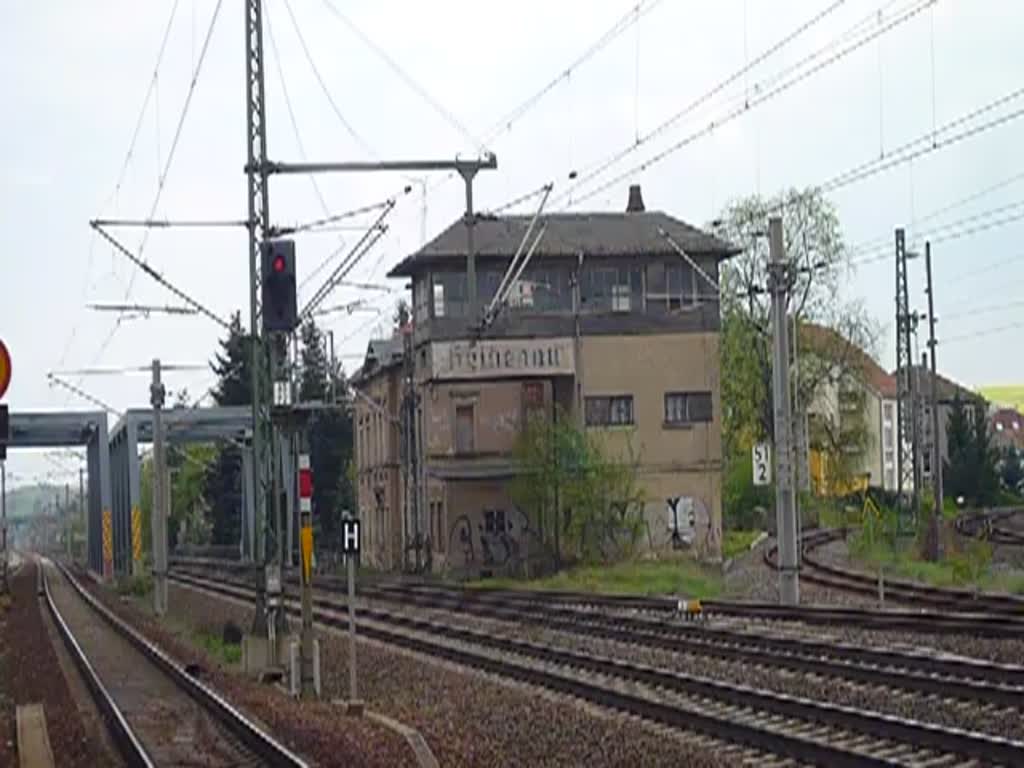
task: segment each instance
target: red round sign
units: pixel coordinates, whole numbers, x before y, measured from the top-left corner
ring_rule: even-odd
[[[0,341],[0,399],[4,396],[11,380],[11,358],[8,350],[3,341]]]

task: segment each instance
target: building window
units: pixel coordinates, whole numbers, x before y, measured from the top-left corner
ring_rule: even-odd
[[[634,307],[639,307],[642,293],[642,273],[638,267],[598,265],[585,265],[581,279],[581,298],[585,309],[594,312],[628,312]]]
[[[612,311],[617,312],[629,312],[631,307],[630,296],[630,287],[627,285],[616,284],[612,286]]]
[[[883,440],[884,446],[888,447],[894,445],[894,431],[892,425],[887,425],[884,427]]]
[[[587,426],[611,426],[630,425],[634,424],[633,395],[623,395],[621,396],[594,396],[585,398],[585,419]]]
[[[467,281],[464,273],[434,273],[433,278],[433,308],[435,317],[460,317],[465,315],[467,307]]]
[[[646,306],[649,313],[662,314],[677,311],[684,307],[696,305],[696,294],[693,268],[689,264],[681,261],[655,262],[647,264]]]
[[[455,419],[456,423],[455,436],[455,449],[457,454],[470,454],[474,452],[474,405],[458,405],[455,409]]]
[[[886,403],[883,407],[884,420],[887,422],[892,422],[894,418],[893,413],[894,409],[892,403]]]
[[[537,381],[530,381],[522,383],[524,428],[528,425],[531,419],[544,416],[544,395],[543,382]]]
[[[895,460],[894,451],[892,450],[886,450],[884,454],[884,459],[886,466],[894,464]]]
[[[675,392],[665,394],[665,423],[674,425],[712,422],[712,397],[710,392]]]
[[[922,451],[922,471],[925,476],[931,476],[931,452],[930,448]]]
[[[419,322],[426,322],[429,318],[429,282],[424,278],[419,278],[413,284],[414,321]]]

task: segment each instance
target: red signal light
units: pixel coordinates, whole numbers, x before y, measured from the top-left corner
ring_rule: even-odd
[[[273,259],[272,266],[272,270],[276,273],[281,273],[285,271],[285,267],[286,265],[284,256],[278,255]]]

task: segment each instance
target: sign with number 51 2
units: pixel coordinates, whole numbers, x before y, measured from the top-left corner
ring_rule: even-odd
[[[754,484],[758,486],[765,486],[771,484],[772,480],[771,449],[768,442],[756,443],[752,448],[753,480]]]

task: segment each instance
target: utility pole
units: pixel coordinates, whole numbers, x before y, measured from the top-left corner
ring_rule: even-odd
[[[939,426],[939,405],[937,391],[937,375],[935,326],[936,320],[934,312],[934,292],[931,263],[930,242],[925,243],[925,256],[928,304],[929,336],[928,345],[930,353],[930,389],[932,432],[932,467],[934,506],[930,523],[928,556],[936,561],[941,553],[941,545],[939,533],[939,523],[944,505],[942,473],[942,459]]]
[[[776,463],[776,506],[780,583],[780,600],[783,605],[799,605],[799,591],[798,570],[799,554],[797,546],[795,499],[792,471],[793,460],[790,436],[792,426],[787,316],[788,297],[792,279],[792,272],[784,254],[782,218],[773,216],[769,221],[769,245],[770,249],[769,278],[773,342],[773,421]]]
[[[167,477],[162,412],[166,392],[161,380],[161,367],[159,359],[153,359],[152,366],[151,401],[153,409],[153,500],[151,521],[153,558],[152,572],[154,581],[153,588],[154,612],[160,618],[167,612],[167,587],[166,583],[167,565],[166,536],[167,528],[166,505],[168,490],[166,486]]]

